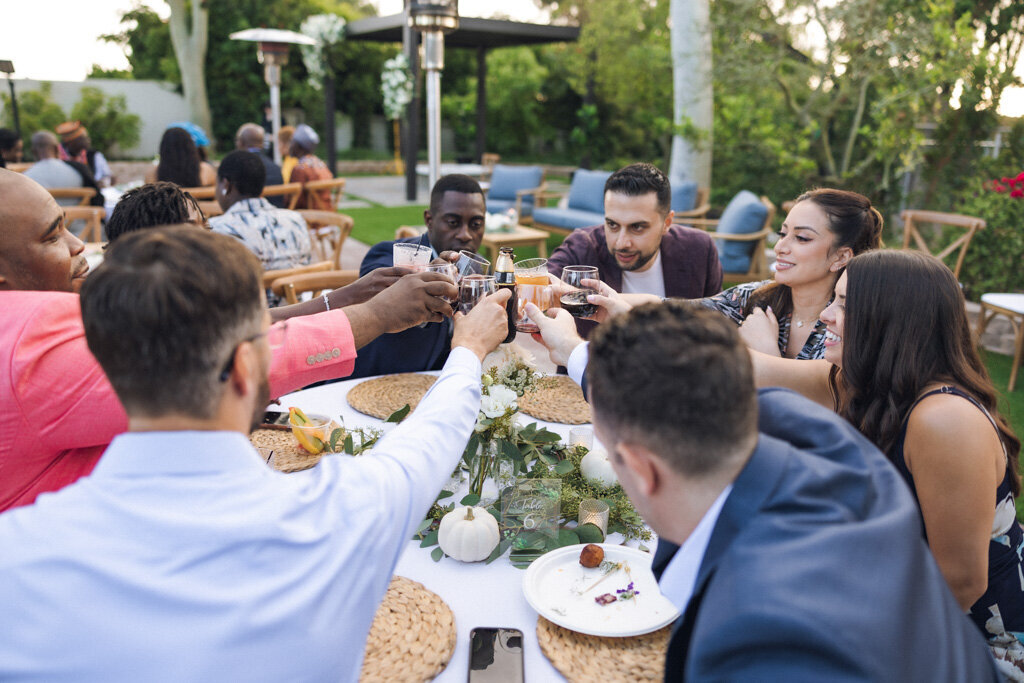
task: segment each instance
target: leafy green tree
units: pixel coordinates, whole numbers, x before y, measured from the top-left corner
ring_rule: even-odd
[[[140,138],[141,120],[138,115],[127,112],[126,98],[122,95],[105,96],[100,89],[92,87],[82,87],[81,98],[73,107],[69,118],[83,121],[87,126],[93,147],[106,154],[116,146],[122,150],[131,148],[138,144]]]
[[[52,84],[48,82],[42,82],[39,89],[17,93],[21,133],[26,154],[30,155],[30,138],[35,132],[43,130],[53,132],[57,125],[68,119],[64,111],[52,98]],[[3,102],[3,115],[2,122],[4,127],[14,128],[14,124],[10,98],[8,94],[0,94],[0,98]]]

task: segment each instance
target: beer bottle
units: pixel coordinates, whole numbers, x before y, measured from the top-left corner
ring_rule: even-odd
[[[508,328],[508,334],[503,343],[508,343],[514,340],[516,336],[516,320],[518,311],[514,264],[514,253],[512,247],[501,247],[495,266],[495,282],[496,288],[510,290],[511,296],[506,305]]]

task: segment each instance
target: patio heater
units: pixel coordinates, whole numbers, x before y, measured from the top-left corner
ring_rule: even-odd
[[[11,98],[12,116],[16,134],[19,138],[21,136],[19,115],[14,84],[11,76],[15,72],[12,60],[0,60],[0,72],[6,74],[9,86]]]
[[[441,72],[444,67],[444,34],[459,28],[458,0],[412,0],[409,6],[408,20],[411,27],[422,34],[422,67],[426,72],[427,116],[428,172],[429,187],[432,189],[440,174],[441,140],[441,95],[440,84]]]
[[[282,158],[278,137],[280,126],[280,88],[282,67],[288,63],[289,45],[295,44],[316,45],[316,40],[297,32],[279,29],[256,28],[236,32],[229,35],[230,39],[257,42],[258,50],[257,55],[259,63],[264,64],[264,78],[270,89],[270,98],[272,113],[272,126],[274,161],[277,165],[281,164]]]

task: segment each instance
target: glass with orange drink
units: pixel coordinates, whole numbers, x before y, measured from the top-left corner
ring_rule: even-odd
[[[538,326],[530,320],[525,311],[525,303],[534,303],[542,312],[553,306],[555,300],[554,291],[550,284],[547,268],[547,259],[541,258],[535,258],[518,261],[514,265],[518,299],[518,315],[516,323],[516,329],[523,332],[534,333],[539,331]]]

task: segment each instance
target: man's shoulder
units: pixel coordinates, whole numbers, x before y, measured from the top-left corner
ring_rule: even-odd
[[[708,233],[703,230],[687,226],[674,224],[669,229],[663,238],[663,243],[676,244],[686,248],[692,248],[696,246],[701,246],[707,248],[714,248],[714,242]]]
[[[43,291],[18,290],[14,291],[0,291],[0,304],[6,315],[22,315],[30,313],[44,307],[57,308],[62,311],[75,311],[80,313],[79,295],[71,292]]]
[[[576,229],[566,236],[562,243],[555,251],[568,252],[578,255],[585,254],[589,258],[591,254],[600,254],[605,248],[606,243],[603,224]]]

